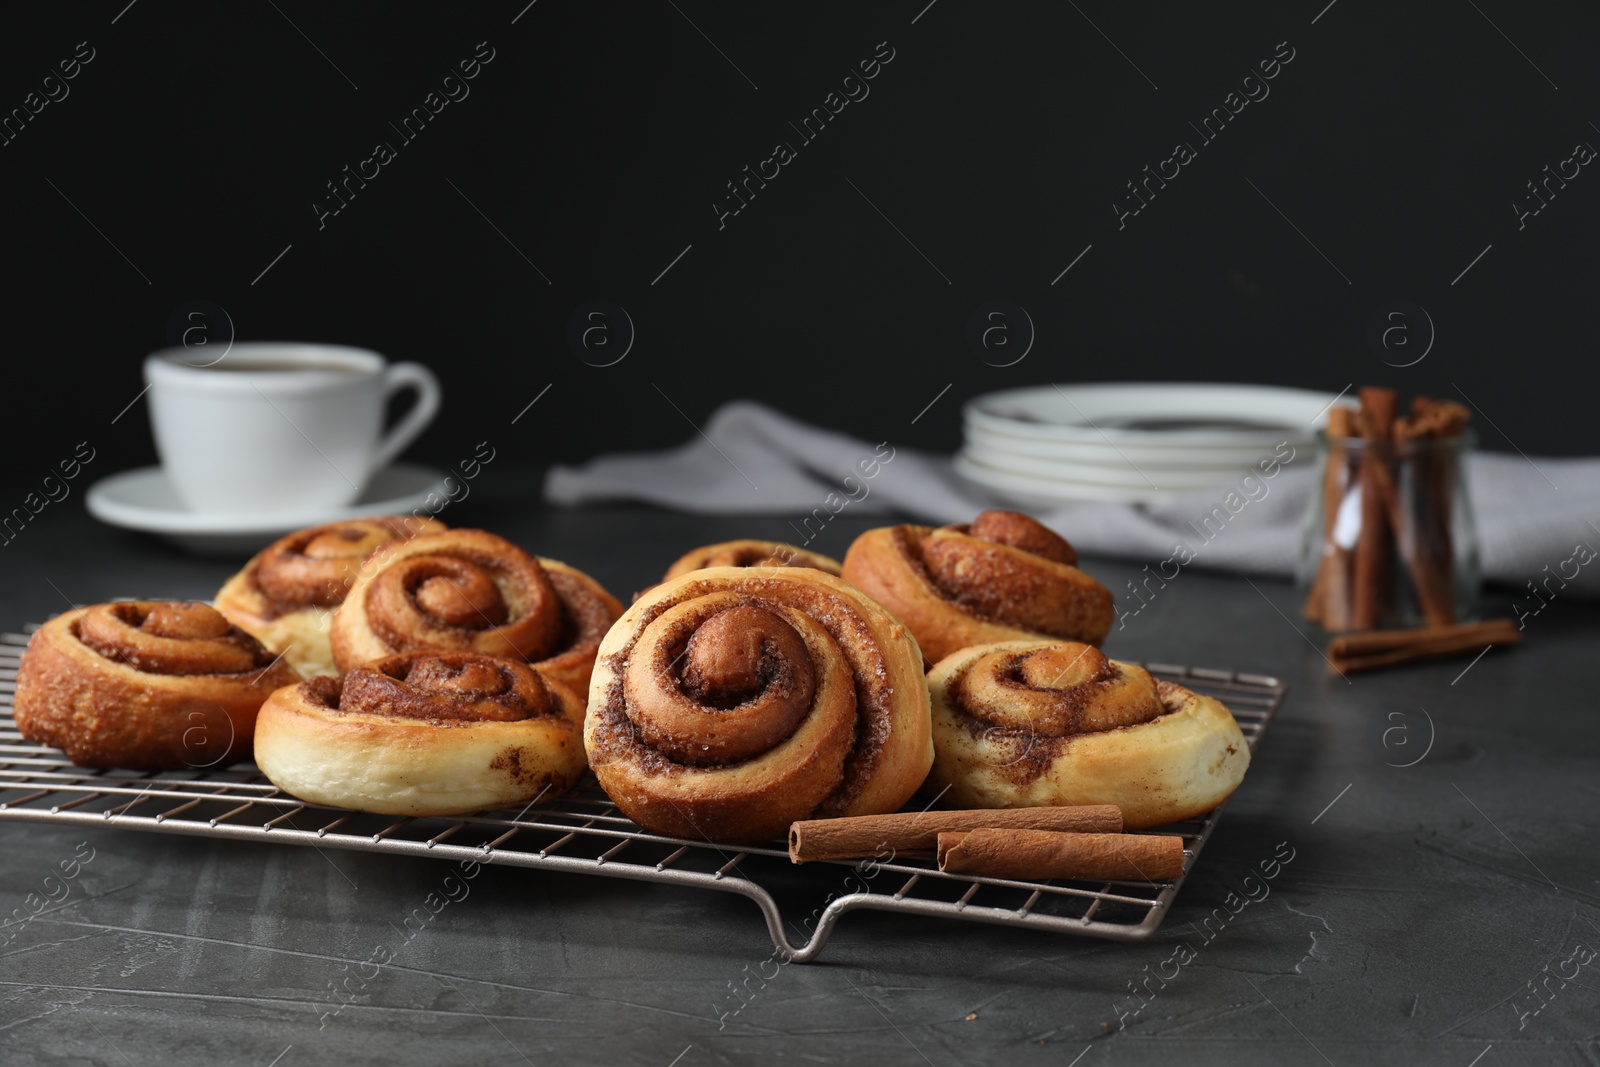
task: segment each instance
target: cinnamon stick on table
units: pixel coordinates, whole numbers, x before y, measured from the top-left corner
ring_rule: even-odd
[[[1168,882],[1182,876],[1184,864],[1183,838],[1175,835],[1092,834],[1030,830],[979,829],[974,831],[941,833],[938,838],[938,865],[943,872],[1031,880],[1056,877],[1081,879]]]
[[[1520,643],[1522,636],[1509,619],[1501,618],[1480,623],[1380,631],[1344,635],[1333,639],[1328,645],[1328,657],[1335,669],[1347,673],[1433,658],[1439,658],[1479,651],[1488,647]]]
[[[1121,811],[1114,805],[1076,806],[940,811],[797,821],[790,826],[789,851],[792,862],[902,855],[911,852],[933,853],[941,833],[989,828],[1073,831],[1092,834],[1120,832],[1123,828]]]

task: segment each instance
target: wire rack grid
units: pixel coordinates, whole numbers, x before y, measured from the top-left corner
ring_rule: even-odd
[[[1152,832],[1183,835],[1185,846],[1184,874],[1173,883],[1028,881],[945,874],[931,858],[898,856],[864,862],[836,861],[794,866],[782,847],[723,846],[649,833],[620,814],[590,775],[570,793],[522,810],[444,818],[380,816],[300,801],[276,788],[251,764],[150,773],[86,769],[72,765],[60,751],[22,739],[12,715],[12,693],[27,634],[0,634],[0,818],[427,857],[633,880],[742,895],[758,905],[777,955],[794,963],[816,959],[841,917],[855,910],[876,910],[1124,941],[1145,939],[1155,932],[1214,830],[1221,811]],[[1287,687],[1271,676],[1145,663],[1152,674],[1218,698],[1232,711],[1253,751],[1283,702]]]

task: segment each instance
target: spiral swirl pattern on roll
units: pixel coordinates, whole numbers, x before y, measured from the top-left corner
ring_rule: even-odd
[[[442,722],[515,722],[542,716],[561,715],[564,706],[541,674],[524,664],[470,652],[420,650],[391,656],[355,668],[340,681],[329,679],[310,682],[307,687],[330,707],[345,712]]]
[[[760,840],[783,835],[791,821],[805,817],[892,812],[920,785],[931,759],[925,688],[915,641],[894,618],[843,580],[810,568],[759,569],[719,567],[690,572],[646,592],[605,637],[592,683],[585,735],[590,761],[603,786],[625,814],[649,829],[676,836],[732,841]]]
[[[80,765],[148,770],[218,766],[249,754],[257,709],[271,692],[300,678],[293,669],[207,604],[171,601],[121,601],[74,610],[48,622],[31,640],[18,673],[15,703],[17,726],[25,737],[61,748]]]
[[[576,693],[531,665],[467,650],[420,649],[391,655],[353,668],[344,678],[322,676],[276,691],[261,710],[257,728],[256,756],[259,767],[280,788],[303,799],[389,814],[427,815],[460,814],[551,798],[571,787],[583,772],[582,700]]]
[[[479,530],[454,530],[418,537],[383,549],[379,564],[360,577],[332,623],[331,643],[335,660],[343,671],[394,652],[421,649],[458,649],[535,663],[578,692],[584,691],[600,639],[622,608],[596,581],[558,561],[537,558],[502,538]]]
[[[754,539],[742,539],[698,547],[686,553],[670,566],[662,580],[674,578],[693,570],[722,566],[741,567],[808,567],[838,576],[842,566],[836,559],[786,543]]]
[[[969,645],[1029,637],[1050,637],[1099,643],[1108,633],[1115,614],[1111,592],[1076,567],[1077,555],[1071,544],[1031,517],[1010,511],[986,511],[969,524],[934,528],[910,525],[869,530],[853,543],[844,560],[843,576],[881,602],[910,626],[931,661]]]
[[[297,606],[335,607],[342,603],[358,574],[362,561],[378,548],[410,537],[445,531],[444,524],[427,518],[394,516],[351,520],[310,528],[286,536],[258,554],[250,570],[253,581],[279,609]]]
[[[365,565],[387,546],[420,535],[441,532],[448,528],[436,520],[412,515],[354,519],[305,529],[283,537],[260,552],[223,586],[215,598],[217,608],[234,623],[259,639],[272,653],[282,653],[304,675],[336,673],[327,636],[331,614],[344,600]]]
[[[991,651],[973,661],[951,682],[950,696],[966,714],[1026,739],[1066,737],[1135,725],[1152,720],[1164,712],[1155,680],[1145,669],[1112,661],[1093,646],[1067,642],[1027,651]]]
[[[1249,749],[1232,715],[1218,701],[1152,675],[1144,667],[1112,660],[1092,646],[1076,642],[1014,641],[964,648],[938,662],[929,675],[936,757],[929,785],[948,789],[952,805],[977,808],[1116,803],[1128,827],[1149,827],[1188,818],[1214,808],[1237,787],[1249,763]]]
[[[108,659],[129,665],[144,673],[169,675],[213,675],[234,674],[264,668],[273,658],[259,642],[232,624],[206,604],[185,602],[122,601],[85,608],[75,628],[82,643]]]

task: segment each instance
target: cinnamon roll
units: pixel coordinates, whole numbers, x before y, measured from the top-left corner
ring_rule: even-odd
[[[460,649],[530,662],[578,694],[585,693],[600,639],[622,611],[621,605],[593,578],[559,561],[535,557],[510,542],[484,531],[460,529],[415,537],[386,547],[357,580],[331,623],[331,645],[335,662],[342,671],[400,651],[419,649]]]
[[[16,678],[15,719],[23,737],[64,750],[73,762],[85,767],[154,770],[220,766],[249,756],[258,707],[276,689],[300,677],[253,638],[206,604],[168,601],[123,601],[72,610],[48,622],[31,638]]]
[[[810,567],[838,577],[842,564],[830,557],[782,542],[753,539],[742,539],[698,547],[680,557],[667,571],[663,580],[668,580],[690,571],[717,566],[746,567]]]
[[[417,650],[389,656],[353,668],[343,677],[319,677],[276,691],[261,709],[256,732],[256,763],[274,784],[302,800],[386,814],[419,816],[467,814],[553,798],[571,787],[584,771],[582,699],[567,687],[523,663],[461,650]]]
[[[447,527],[436,520],[411,515],[357,519],[318,526],[287,535],[256,554],[239,573],[229,579],[215,597],[216,607],[236,625],[255,636],[273,653],[285,652],[285,659],[304,676],[337,673],[329,643],[328,630],[333,612],[344,600],[365,558],[383,546],[418,535],[445,531]]]
[[[584,738],[591,767],[620,810],[643,827],[672,836],[736,842],[780,838],[797,819],[893,812],[921,785],[932,759],[926,686],[916,642],[898,620],[846,582],[822,571],[800,567],[769,569],[717,567],[690,572],[647,591],[604,637],[590,690]]]
[[[1108,589],[1076,567],[1077,553],[1067,541],[1037,521],[1014,511],[984,511],[970,524],[935,528],[907,525],[869,530],[849,546],[842,575],[905,621],[932,663],[963,647],[1005,640],[1048,637],[1100,644],[1114,621],[1114,600]]]
[[[955,807],[986,808],[1102,804],[1117,804],[1127,828],[1149,828],[1193,817],[1217,807],[1240,783],[1251,759],[1248,746],[1232,714],[1221,703],[1170,682],[1157,680],[1141,667],[1109,659],[1095,647],[1075,642],[1011,641],[964,648],[938,662],[929,674],[936,755],[929,787],[948,790],[948,803]]]

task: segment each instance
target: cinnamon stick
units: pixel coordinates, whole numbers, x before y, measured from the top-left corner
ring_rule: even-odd
[[[1455,489],[1463,475],[1459,467],[1460,453],[1456,448],[1448,451],[1436,451],[1431,458],[1432,473],[1429,508],[1432,535],[1444,573],[1453,576],[1455,572],[1454,543],[1454,521]],[[1452,583],[1451,594],[1453,604],[1454,588]]]
[[[1432,550],[1425,531],[1419,531],[1413,521],[1403,513],[1392,473],[1384,463],[1375,472],[1379,495],[1383,502],[1388,524],[1401,558],[1407,569],[1418,605],[1429,626],[1441,627],[1454,623],[1453,595],[1448,572],[1441,568],[1438,554]],[[1428,477],[1432,466],[1425,460],[1412,460],[1419,476]]]
[[[1454,490],[1461,480],[1459,447],[1437,452],[1433,455],[1434,476],[1432,486],[1431,516],[1440,558],[1447,574],[1454,574],[1453,532],[1454,526]],[[1471,420],[1471,413],[1466,407],[1453,401],[1441,401],[1422,398],[1426,404],[1413,403],[1413,418],[1418,421],[1420,432],[1435,439],[1455,439],[1463,434]]]
[[[1425,396],[1417,396],[1413,400],[1410,414],[1396,422],[1395,435],[1399,440],[1411,440],[1429,437],[1434,438],[1457,437],[1470,422],[1470,412],[1466,407],[1454,401],[1437,399]]]
[[[1407,415],[1396,419],[1396,396],[1392,390],[1369,387],[1361,389],[1355,429],[1365,440],[1355,478],[1361,509],[1361,522],[1354,553],[1343,553],[1332,537],[1343,492],[1336,475],[1346,473],[1346,464],[1335,465],[1334,432],[1348,428],[1349,409],[1329,411],[1329,464],[1324,473],[1324,552],[1305,606],[1306,616],[1331,631],[1372,629],[1381,623],[1393,585],[1392,570],[1397,560],[1404,565],[1421,615],[1432,630],[1452,626],[1456,617],[1452,531],[1453,486],[1458,474],[1455,451],[1431,443],[1460,435],[1470,420],[1470,412],[1457,402],[1416,396]],[[1353,592],[1346,598],[1339,597],[1338,578],[1353,579]],[[1354,555],[1354,573],[1339,565]],[[1402,500],[1400,474],[1410,479]]]
[[[1388,462],[1381,462],[1371,470],[1386,513],[1388,528],[1409,575],[1418,606],[1428,625],[1435,627],[1448,626],[1454,622],[1453,592],[1448,568],[1443,566],[1426,527],[1427,515],[1422,516],[1422,521],[1402,507],[1394,471]],[[1436,473],[1428,452],[1406,447],[1413,441],[1429,436],[1441,426],[1439,420],[1418,413],[1432,411],[1430,398],[1418,397],[1413,401],[1413,415],[1395,420],[1390,429],[1396,448],[1386,456],[1409,466],[1413,477],[1422,483],[1408,495],[1413,501],[1432,496],[1431,485]]]
[[[1335,545],[1329,561],[1330,569],[1323,616],[1325,629],[1331,632],[1347,630],[1351,624],[1353,602],[1353,555],[1350,550]]]
[[[1348,439],[1356,434],[1355,413],[1351,408],[1335,406],[1329,410],[1325,428],[1327,455],[1322,484],[1323,506],[1322,555],[1305,604],[1305,617],[1331,632],[1348,629],[1350,624],[1350,552],[1334,542],[1334,531],[1347,484]]]
[[[1367,655],[1413,646],[1420,640],[1459,636],[1473,638],[1515,638],[1521,636],[1510,618],[1501,617],[1480,622],[1456,624],[1448,627],[1423,627],[1383,630],[1342,635],[1330,641],[1330,648],[1344,655]]]
[[[1351,437],[1357,434],[1356,410],[1345,406],[1335,406],[1328,410],[1325,428],[1325,435],[1330,439]]]
[[[1424,660],[1479,652],[1488,647],[1520,643],[1522,635],[1509,618],[1501,618],[1479,623],[1380,631],[1344,635],[1333,639],[1328,645],[1328,656],[1335,669],[1347,673]]]
[[[789,851],[792,862],[904,855],[911,852],[933,852],[942,833],[990,828],[1019,830],[1072,831],[1089,834],[1118,833],[1123,829],[1122,812],[1114,805],[1077,806],[941,811],[798,821],[790,826]]]
[[[1429,625],[1440,626],[1453,623],[1455,615],[1453,576],[1452,512],[1453,504],[1451,489],[1458,474],[1454,463],[1455,453],[1430,444],[1415,445],[1409,463],[1418,486],[1410,495],[1421,510],[1404,527],[1397,527],[1397,536],[1405,536],[1400,548],[1410,567],[1420,606]],[[1395,423],[1395,437],[1403,448],[1411,442],[1429,442],[1458,437],[1470,421],[1470,411],[1459,403],[1420,396],[1413,398],[1410,414]]]
[[[1173,835],[1093,834],[1031,830],[982,829],[939,834],[937,857],[941,872],[1021,879],[1060,878],[1165,882],[1176,880],[1184,871],[1183,837]]]
[[[1395,390],[1376,387],[1363,387],[1360,391],[1359,425],[1366,444],[1362,451],[1360,467],[1361,504],[1361,524],[1356,547],[1352,623],[1356,630],[1376,629],[1383,614],[1390,561],[1389,509],[1384,493],[1397,400]]]

